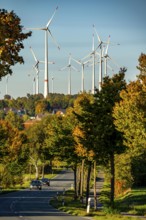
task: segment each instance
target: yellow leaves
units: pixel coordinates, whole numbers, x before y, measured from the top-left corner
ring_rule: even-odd
[[[82,157],[87,156],[87,152],[83,145],[80,143],[80,138],[83,138],[84,136],[82,130],[78,127],[80,126],[77,126],[74,128],[73,135],[76,142],[77,143],[75,147],[75,153],[76,151],[77,155],[82,156]]]
[[[78,138],[83,138],[84,137],[83,132],[80,128],[81,127],[77,126],[74,128],[73,134],[76,140],[80,139]]]
[[[142,76],[141,79],[131,82],[127,85],[126,90],[123,90],[120,94],[120,95],[122,99],[120,103],[116,103],[113,112],[113,117],[115,118],[114,123],[116,127],[116,129],[123,133],[124,137],[124,142],[126,146],[130,148],[133,153],[133,154],[141,151],[146,145],[146,128],[145,130],[146,124],[146,114],[145,116],[146,108],[146,92],[145,90],[146,76]]]
[[[6,156],[7,154],[10,160],[16,160],[14,159],[18,158],[20,150],[22,149],[23,141],[24,141],[24,137],[23,132],[21,132],[16,128],[12,127],[9,123],[3,120],[1,120],[0,123],[0,135],[2,139],[3,137],[3,144],[2,149],[3,147],[3,153],[4,151]]]
[[[79,113],[79,115],[82,111],[84,106],[87,106],[91,104],[92,102],[93,104],[94,97],[93,99],[93,95],[85,92],[81,94],[79,94],[79,95],[75,101],[74,104],[74,108],[75,112]]]
[[[81,157],[88,157],[93,158],[94,154],[93,150],[88,150],[83,146],[84,145],[80,143],[80,139],[82,138],[82,139],[84,138],[84,134],[83,131],[78,127],[80,126],[77,126],[74,128],[73,135],[76,142],[75,149],[76,154]]]
[[[87,156],[87,152],[85,148],[84,148],[82,144],[78,143],[79,144],[75,146],[75,152],[78,156],[82,157],[86,157]]]

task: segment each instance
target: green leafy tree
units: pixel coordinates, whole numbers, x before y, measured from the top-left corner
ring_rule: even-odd
[[[39,101],[38,101],[35,107],[35,113],[36,115],[42,113],[43,114],[49,111],[50,106],[49,103],[46,99],[44,99]]]
[[[48,148],[48,154],[52,155],[52,158],[56,158],[62,161],[66,161],[68,165],[72,168],[74,172],[75,192],[75,198],[76,196],[76,176],[77,164],[79,160],[78,154],[76,153],[75,148],[75,143],[73,135],[72,135],[75,122],[75,117],[71,117],[74,115],[68,112],[70,111],[68,110],[66,115],[64,116],[58,114],[45,117],[43,120],[45,121],[46,126],[44,126],[45,128],[46,139],[45,141],[46,145]]]
[[[86,184],[87,182],[86,189],[86,204],[87,204],[89,196],[90,185],[91,167],[95,157],[94,149],[95,147],[95,120],[93,111],[93,107],[94,99],[92,94],[88,93],[84,92],[86,93],[81,93],[77,98],[74,103],[74,108],[73,106],[74,113],[76,117],[77,122],[74,131],[74,137],[76,141],[76,151],[82,160],[82,169],[83,167],[83,161],[85,160],[88,168],[87,175],[87,179]]]
[[[37,122],[30,127],[26,130],[26,132],[28,140],[28,145],[29,157],[32,164],[34,165],[36,173],[36,179],[40,178],[39,177],[39,164],[41,164],[41,159],[44,152],[44,144],[45,138],[44,127],[43,127],[41,122]]]
[[[114,108],[113,117],[115,118],[114,123],[116,127],[116,129],[123,133],[124,140],[123,140],[125,145],[127,146],[127,151],[125,152],[129,155],[130,161],[129,165],[130,167],[130,172],[132,176],[134,183],[140,185],[140,181],[141,179],[141,184],[146,182],[143,180],[146,178],[145,169],[142,169],[144,171],[142,172],[137,171],[141,169],[140,160],[142,164],[145,164],[145,161],[142,163],[142,159],[143,161],[145,157],[146,151],[146,75],[144,69],[142,69],[139,76],[137,80],[129,83],[126,88],[126,90],[121,91],[120,95],[121,99],[120,103],[116,103],[115,107]],[[140,60],[140,66],[145,64],[141,61],[141,60],[145,56],[143,54]]]
[[[12,71],[11,66],[13,66],[17,63],[21,63],[20,64],[24,63],[23,57],[19,55],[20,50],[24,48],[23,44],[23,40],[29,38],[27,37],[31,36],[31,32],[25,33],[22,32],[23,28],[22,24],[21,26],[21,21],[19,17],[12,11],[8,12],[7,10],[3,9],[1,9],[0,12],[0,79],[4,76],[8,74],[12,74]]]
[[[5,120],[9,122],[11,125],[12,126],[19,129],[19,130],[23,130],[24,129],[24,125],[23,122],[24,124],[23,118],[18,115],[14,112],[13,111],[9,111],[5,117]]]
[[[95,120],[97,124],[95,128],[97,133],[96,143],[98,147],[98,152],[100,152],[100,157],[102,160],[101,162],[106,165],[109,163],[110,167],[111,179],[110,177],[111,189],[111,194],[110,198],[111,206],[115,205],[114,204],[115,181],[115,155],[118,154],[122,153],[124,149],[122,142],[122,134],[118,131],[117,131],[115,126],[114,123],[114,119],[112,114],[114,105],[115,105],[115,102],[119,102],[121,98],[120,98],[119,94],[121,90],[125,89],[126,85],[126,83],[124,79],[125,75],[125,69],[120,69],[119,73],[114,75],[111,78],[108,76],[104,78],[101,91],[96,90],[95,97],[94,108],[95,116]]]
[[[139,65],[137,67],[140,71],[140,75],[146,75],[146,54],[142,53],[141,54],[138,60],[139,61]]]
[[[19,175],[21,175],[27,162],[28,155],[27,152],[26,143],[27,139],[25,134],[21,131],[20,131],[16,128],[12,127],[10,123],[5,121],[6,120],[0,120],[0,162],[3,167],[2,178],[2,184],[5,186],[9,186],[14,184],[12,183],[16,183],[16,179],[17,174],[14,172],[16,171],[13,165],[12,164],[18,165],[16,166],[22,169],[19,169]],[[13,174],[15,173],[16,175],[14,176],[12,175],[12,171],[13,169]],[[11,166],[11,170],[10,168]],[[9,178],[10,176],[10,180]]]

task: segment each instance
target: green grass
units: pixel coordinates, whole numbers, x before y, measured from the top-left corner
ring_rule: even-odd
[[[116,205],[122,212],[128,212],[129,214],[142,215],[146,215],[146,188],[136,188],[134,189],[133,189],[124,196],[118,199],[117,198]]]
[[[135,189],[130,192],[129,192],[124,196],[115,201],[115,209],[112,209],[107,205],[109,201],[108,200],[109,195],[108,192],[108,187],[106,187],[103,194],[102,195],[102,199],[105,203],[105,205],[102,210],[95,211],[95,210],[91,208],[89,213],[88,215],[86,209],[85,204],[80,203],[80,200],[74,200],[74,192],[71,190],[66,192],[65,195],[60,195],[56,198],[52,199],[51,204],[53,206],[63,211],[73,215],[84,216],[91,216],[96,220],[131,220],[134,218],[133,217],[129,215],[136,215],[144,216],[146,213],[146,189]],[[122,215],[121,212],[126,212],[129,216]],[[134,220],[141,219],[143,218],[135,217]],[[64,198],[64,205],[62,202]],[[107,188],[107,193],[106,191]]]
[[[63,211],[73,215],[77,215],[84,216],[86,215],[86,209],[85,204],[83,204],[79,201],[81,200],[74,200],[74,191],[72,190],[68,190],[70,191],[65,192],[65,195],[61,194],[51,200],[50,204],[56,208]],[[63,203],[64,200],[64,205]]]
[[[103,216],[94,216],[93,219],[98,220],[142,220],[142,218],[136,217],[132,218],[134,217],[127,216],[115,215],[105,215]]]

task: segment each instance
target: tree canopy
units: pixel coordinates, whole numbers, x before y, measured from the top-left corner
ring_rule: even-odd
[[[21,19],[12,11],[8,12],[8,11],[4,9],[0,9],[0,79],[4,76],[8,74],[12,74],[12,71],[11,66],[13,66],[17,63],[21,63],[20,64],[24,63],[23,57],[19,55],[20,50],[24,48],[23,41],[24,40],[31,36],[31,32],[25,33],[22,32],[23,28],[23,27],[21,24]]]

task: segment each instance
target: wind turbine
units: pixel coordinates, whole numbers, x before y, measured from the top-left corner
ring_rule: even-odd
[[[65,66],[59,70],[61,71],[67,69],[69,69],[68,84],[68,94],[71,95],[71,69],[76,70],[74,71],[78,71],[75,67],[71,65],[71,54],[69,54],[69,62],[67,66]]]
[[[99,44],[97,48],[96,47],[96,51],[99,47],[100,49],[100,55],[101,53],[100,60],[100,65],[99,80],[99,90],[101,90],[102,79],[103,75],[102,70],[102,62],[103,62],[102,58],[104,57],[105,67],[104,65],[105,69],[105,77],[107,74],[107,67],[109,67],[107,64],[107,60],[108,58],[112,60],[109,56],[108,54],[108,50],[109,44],[112,45],[120,45],[119,43],[113,44],[114,43],[110,43],[110,34],[107,41],[107,42],[102,41],[99,36],[96,30],[95,25],[93,25],[93,27],[96,33],[98,41],[99,41]],[[105,55],[103,57],[102,53],[103,55],[103,43],[104,45],[106,44],[107,46],[105,51]]]
[[[103,76],[102,69],[102,62],[103,48],[103,44],[108,42],[105,42],[101,41],[101,40],[96,30],[94,24],[93,27],[95,31],[97,38],[99,42],[99,44],[97,48],[96,47],[96,51],[99,47],[100,49],[100,63],[99,78],[99,92],[101,90],[102,78],[103,77],[102,74]]]
[[[30,49],[35,61],[36,61],[36,63],[34,67],[36,71],[36,77],[35,81],[36,87],[35,85],[36,89],[35,87],[36,91],[36,94],[39,94],[39,63],[42,62],[37,59],[35,54],[32,48],[30,46]]]
[[[91,58],[92,56],[92,94],[96,93],[95,92],[95,59],[96,55],[100,55],[101,54],[97,53],[94,45],[94,33],[93,35],[92,50],[92,52],[82,59],[82,60],[90,56]]]
[[[39,94],[39,71],[40,73],[39,68],[39,64],[42,63],[46,63],[43,61],[39,61],[36,56],[31,46],[30,49],[36,63],[35,63],[34,67],[36,71],[36,94]],[[50,61],[47,63],[53,64],[55,63]]]
[[[84,62],[83,62],[79,60],[77,60],[73,58],[70,58],[73,60],[80,65],[81,65],[82,72],[81,83],[81,91],[84,92],[84,70],[85,64],[86,64],[91,61],[89,60],[88,60]]]
[[[52,21],[55,15],[58,8],[57,6],[52,16],[49,20],[45,27],[37,28],[24,28],[26,29],[37,30],[41,30],[45,31],[45,69],[44,84],[44,97],[46,98],[49,92],[49,81],[48,83],[49,79],[48,66],[48,34],[50,35],[54,43],[57,45],[58,49],[60,49],[60,48],[57,43],[51,32],[49,28]]]
[[[110,55],[109,57],[108,51],[108,47],[110,43],[108,39],[108,43],[109,42],[107,45],[104,56],[105,70],[105,76],[107,76],[107,68],[111,69],[113,72],[113,70],[107,63],[108,60],[111,60],[114,64],[116,66],[119,68],[119,66],[111,57]],[[118,43],[117,45],[119,45]]]

